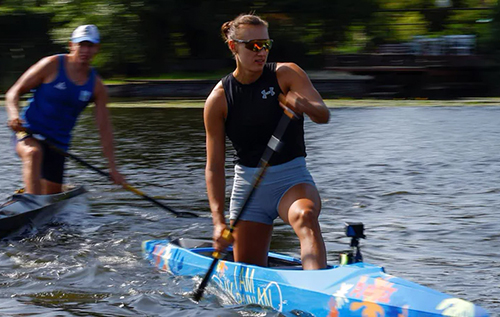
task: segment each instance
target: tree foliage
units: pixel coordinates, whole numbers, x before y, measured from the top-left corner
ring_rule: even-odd
[[[276,41],[270,59],[277,61],[295,61],[306,67],[321,67],[325,56],[336,49],[348,45],[360,50],[369,51],[384,43],[396,43],[411,40],[415,35],[474,34],[488,47],[497,46],[500,19],[498,9],[493,23],[479,23],[493,18],[493,10],[476,10],[477,8],[498,6],[498,0],[359,0],[353,3],[349,1],[303,0],[72,0],[0,0],[1,6],[2,22],[14,19],[16,24],[8,25],[17,40],[7,39],[1,34],[2,64],[7,57],[5,53],[14,42],[34,43],[49,42],[45,50],[34,50],[38,55],[64,49],[67,45],[72,30],[78,25],[92,23],[100,28],[102,40],[101,51],[95,60],[100,72],[110,76],[152,75],[177,70],[211,71],[227,64],[231,56],[220,35],[220,25],[242,13],[256,12],[270,23],[270,36]],[[34,17],[42,19],[43,25],[35,26]],[[30,28],[11,27],[24,24]]]

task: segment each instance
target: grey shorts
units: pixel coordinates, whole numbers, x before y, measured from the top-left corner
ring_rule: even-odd
[[[306,166],[306,162],[304,157],[298,157],[289,162],[282,164],[268,167],[262,180],[246,207],[240,219],[248,221],[270,224],[278,217],[278,207],[281,200],[285,193],[292,187],[298,184],[306,183],[315,186],[314,181]],[[234,220],[240,210],[248,191],[251,189],[251,184],[258,168],[252,168],[239,165],[235,165],[235,172],[234,181],[230,203],[230,219]]]

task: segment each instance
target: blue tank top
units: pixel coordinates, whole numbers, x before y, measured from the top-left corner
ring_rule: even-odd
[[[28,102],[28,106],[24,108],[21,115],[21,119],[25,121],[25,127],[46,137],[64,150],[68,149],[71,139],[71,132],[75,125],[79,115],[93,98],[96,73],[92,67],[86,84],[81,85],[77,85],[70,80],[66,73],[64,65],[64,55],[58,55],[59,63],[59,67],[57,77],[50,83],[43,83],[37,87],[32,98]]]

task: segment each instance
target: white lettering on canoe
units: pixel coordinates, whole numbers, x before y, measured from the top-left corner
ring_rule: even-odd
[[[281,290],[279,285],[275,282],[270,282],[266,287],[262,289],[262,293],[260,293],[261,288],[257,288],[258,294],[258,303],[259,305],[272,307],[277,310],[281,312],[282,310],[283,298]],[[279,301],[278,299],[279,305],[278,307],[274,307],[272,297],[272,288],[273,286],[278,295]]]
[[[255,269],[250,270],[250,269],[242,267],[240,277],[240,286],[242,286],[245,292],[245,293],[249,293],[254,294],[255,292],[254,284],[253,279],[255,273]]]
[[[273,281],[268,283],[264,286],[256,285],[254,278],[255,274],[255,269],[252,269],[243,267],[239,270],[239,268],[235,266],[233,274],[218,274],[213,276],[213,279],[226,294],[230,295],[237,304],[255,304],[267,307],[270,307],[281,312],[283,308],[283,296],[279,284]]]

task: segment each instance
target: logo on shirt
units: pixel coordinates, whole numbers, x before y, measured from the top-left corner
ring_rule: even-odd
[[[54,87],[57,89],[61,90],[65,90],[66,88],[66,83],[64,82],[61,82],[57,83]]]
[[[89,101],[91,96],[91,92],[89,91],[84,90],[80,91],[80,93],[79,100],[84,102],[88,102]]]
[[[269,91],[266,91],[265,89],[261,91],[262,95],[262,99],[267,99],[268,94],[269,95],[273,96],[275,95],[274,88],[275,87],[269,87]]]

